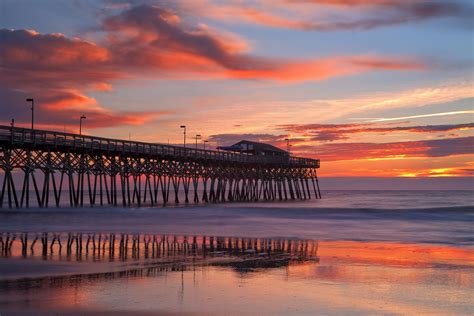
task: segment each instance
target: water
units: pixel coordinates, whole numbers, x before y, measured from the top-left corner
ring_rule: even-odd
[[[449,314],[470,315],[474,309],[474,195],[468,191],[323,191],[323,200],[288,202],[230,203],[202,205],[130,208],[65,208],[6,210],[0,211],[0,230],[3,243],[0,259],[0,314],[20,313],[113,314],[239,314],[243,313],[276,314],[431,314]],[[131,238],[127,246],[120,246],[119,237],[128,234]],[[80,252],[76,242],[69,245],[67,239],[82,236]],[[48,247],[42,247],[41,237],[48,233]],[[101,246],[85,242],[93,236]],[[7,238],[12,241],[10,251],[4,246]],[[51,247],[52,238],[59,238],[62,247],[56,242]],[[132,238],[139,238],[140,244],[132,245]],[[22,246],[26,235],[28,245]],[[114,244],[111,236],[118,237]]]
[[[227,203],[202,205],[130,208],[112,208],[108,207],[84,208],[62,208],[7,210],[0,212],[0,231],[27,232],[65,232],[72,231],[95,232],[124,232],[186,234],[193,234],[221,236],[276,237],[330,240],[387,241],[471,245],[473,241],[472,229],[474,217],[474,196],[468,191],[330,191],[325,193],[324,199],[292,202]]]

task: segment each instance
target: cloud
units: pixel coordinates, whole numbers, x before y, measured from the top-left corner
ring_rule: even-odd
[[[448,112],[445,112],[433,113],[416,115],[399,117],[383,118],[374,118],[370,119],[372,123],[373,122],[381,122],[394,121],[410,119],[423,118],[431,117],[444,116],[459,115],[470,114],[474,114],[474,111],[452,111]]]
[[[445,167],[447,168],[436,168],[417,170],[407,170],[399,174],[399,176],[404,177],[466,177],[466,176],[470,177],[474,176],[474,169],[472,168]]]
[[[307,156],[329,161],[367,159],[376,159],[395,158],[400,159],[410,157],[443,157],[457,155],[474,154],[474,137],[461,137],[457,138],[441,139],[435,140],[413,141],[382,143],[327,143],[318,146],[308,145],[300,145],[292,150],[299,155]]]
[[[368,159],[398,159],[412,157],[444,157],[456,155],[474,154],[474,136],[456,137],[415,141],[377,143],[367,142],[342,142],[317,144],[313,141],[324,141],[347,140],[351,134],[366,133],[391,133],[395,132],[428,133],[473,129],[474,123],[464,124],[441,125],[380,127],[373,124],[323,124],[301,125],[288,125],[283,127],[284,130],[293,132],[290,140],[292,153],[298,156],[310,157],[330,161]],[[286,148],[288,134],[277,135],[267,134],[236,134],[216,134],[208,137],[211,142],[218,145],[229,145],[242,140],[247,140],[268,143],[281,148]]]
[[[23,104],[25,96],[37,99],[38,110],[48,113],[47,118],[61,126],[74,119],[79,113],[91,116],[90,126],[111,126],[125,124],[139,124],[166,114],[165,112],[129,113],[114,111],[104,106],[88,95],[90,91],[103,92],[111,91],[113,81],[147,77],[153,78],[198,79],[214,79],[218,78],[271,80],[286,81],[318,80],[376,70],[403,71],[424,70],[427,66],[422,62],[412,58],[369,55],[349,56],[338,56],[309,60],[296,60],[256,56],[247,53],[248,47],[245,41],[231,34],[218,32],[202,25],[192,26],[182,21],[181,17],[166,8],[147,5],[128,7],[114,15],[104,18],[102,25],[104,37],[96,43],[79,38],[69,38],[61,34],[43,34],[30,30],[20,30],[0,29],[0,80],[2,100],[10,99],[11,104],[2,103],[2,108],[15,104]],[[8,115],[19,117],[21,112],[10,111]],[[133,119],[134,116],[147,119]],[[105,119],[108,123],[99,123]]]
[[[56,87],[68,87],[72,85],[85,87],[105,81],[120,78],[120,74],[107,66],[111,57],[108,49],[87,41],[76,38],[71,39],[59,34],[42,34],[29,30],[18,30],[0,29],[0,50],[1,72],[0,82],[2,86],[30,88],[48,88],[52,85]]]
[[[37,91],[34,93],[35,99],[35,105],[36,127],[43,129],[62,129],[65,125],[71,132],[76,132],[75,128],[81,115],[87,115],[87,120],[86,124],[87,128],[97,128],[110,127],[124,125],[139,125],[147,123],[160,118],[165,115],[169,115],[171,111],[150,111],[146,112],[116,111],[100,106],[96,100],[81,93],[81,91],[72,89],[63,89],[59,90],[51,89],[43,91]],[[6,124],[10,122],[10,119],[14,118],[17,125],[28,125],[31,119],[29,108],[24,99],[31,97],[30,92],[0,88],[0,96],[2,97],[0,105],[0,124]],[[71,130],[70,126],[75,126]]]
[[[310,29],[331,31],[342,30],[366,30],[381,27],[423,21],[438,18],[454,18],[468,24],[472,25],[472,7],[461,1],[454,0],[449,2],[433,0],[429,1],[425,0],[377,0],[373,1],[369,0],[286,0],[291,3],[312,4],[318,7],[329,7],[346,13],[345,18],[331,22],[313,25]],[[346,18],[355,10],[364,13],[362,17],[354,19]]]
[[[296,124],[279,126],[280,129],[293,133],[305,136],[309,141],[332,141],[349,139],[351,135],[357,134],[370,133],[384,134],[398,132],[421,133],[449,132],[453,131],[468,130],[474,129],[474,123],[469,123],[465,124],[430,125],[420,126],[382,126],[374,124]]]
[[[114,66],[109,49],[87,41],[76,38],[68,38],[60,34],[48,34],[44,35],[30,30],[16,30],[0,29],[0,36],[0,90],[1,102],[0,111],[4,119],[16,118],[18,123],[29,121],[25,110],[19,110],[19,105],[25,104],[25,98],[34,97],[36,102],[38,121],[38,127],[59,128],[65,125],[75,125],[79,116],[86,114],[88,128],[107,127],[128,124],[135,125],[142,124],[166,114],[162,112],[139,112],[135,113],[111,110],[100,105],[95,98],[87,96],[84,92],[89,90],[102,91],[109,91],[111,86],[107,81],[115,80],[126,77],[126,73],[121,71]]]
[[[316,0],[256,1],[242,1],[237,4],[230,2],[205,1],[201,0],[196,2],[184,1],[178,1],[178,9],[190,15],[197,15],[226,22],[243,22],[279,28],[296,29],[300,30],[330,32],[328,31],[365,30],[438,18],[453,18],[471,24],[472,8],[466,4],[459,1],[452,1],[448,2],[438,1],[414,0],[410,1],[402,0]]]
[[[209,126],[215,134],[221,129],[233,124],[239,124],[243,126],[238,132],[260,133],[262,131],[279,133],[274,127],[278,125],[284,125],[289,123],[310,124],[317,122],[327,122],[345,120],[367,121],[368,122],[387,114],[389,110],[404,109],[429,114],[434,114],[427,111],[433,106],[449,109],[454,101],[462,105],[471,103],[474,95],[472,83],[464,81],[454,81],[436,85],[382,92],[359,93],[337,98],[302,99],[297,96],[293,99],[287,99],[283,100],[279,97],[274,95],[232,96],[232,103],[224,98],[212,100],[199,108],[199,113],[196,113],[198,119],[212,121]],[[460,117],[468,118],[472,113],[454,111]],[[212,109],[212,116],[208,115]],[[220,105],[226,103],[225,107]],[[367,118],[368,113],[371,117]]]
[[[424,62],[411,58],[378,56],[374,55],[348,56],[336,56],[327,58],[297,61],[280,58],[272,58],[257,56],[244,53],[243,44],[231,45],[227,35],[221,34],[202,27],[192,27],[182,22],[179,16],[161,7],[145,5],[141,5],[129,9],[104,20],[103,27],[108,34],[108,46],[116,64],[148,70],[148,73],[158,72],[162,75],[183,74],[188,76],[192,74],[200,74],[212,78],[263,79],[286,81],[321,80],[337,76],[347,75],[374,70],[391,70],[404,71],[423,70],[427,68]]]
[[[211,78],[265,79],[285,81],[320,80],[338,76],[348,75],[375,70],[389,70],[404,71],[423,70],[428,67],[427,63],[414,58],[395,56],[362,55],[350,56],[334,56],[320,59],[298,60],[257,56],[245,53],[248,48],[243,40],[227,34],[219,33],[201,25],[193,27],[181,22],[181,18],[172,12],[158,6],[140,5],[125,10],[115,15],[105,18],[103,22],[103,30],[106,34],[105,38],[98,44],[75,38],[68,38],[60,34],[42,34],[27,30],[0,30],[0,59],[2,63],[2,78],[0,82],[5,86],[16,87],[48,87],[52,84],[68,88],[72,86],[91,89],[105,87],[110,87],[109,81],[145,75],[164,78],[181,73],[181,78],[194,74]]]
[[[412,58],[393,56],[361,55],[351,56],[334,56],[320,59],[296,60],[251,55],[245,52],[248,48],[244,41],[228,34],[219,33],[201,25],[193,27],[183,23],[178,15],[162,7],[146,5],[141,5],[124,10],[117,14],[104,19],[103,26],[106,36],[100,44],[93,43],[77,38],[70,39],[60,34],[42,34],[26,30],[0,30],[0,57],[2,61],[3,84],[9,86],[21,85],[38,87],[42,82],[46,85],[54,84],[68,87],[72,85],[90,88],[107,86],[108,81],[146,75],[158,77],[180,73],[187,75],[193,74],[203,74],[210,78],[267,79],[286,81],[317,80],[375,70],[391,70],[404,71],[423,70],[428,67],[425,62]]]

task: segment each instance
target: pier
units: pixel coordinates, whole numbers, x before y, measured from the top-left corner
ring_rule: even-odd
[[[87,206],[153,206],[174,203],[198,203],[304,200],[321,198],[317,170],[320,166],[319,160],[289,156],[264,156],[180,147],[176,146],[41,130],[6,126],[0,126],[0,179],[1,183],[0,206],[10,208],[62,206],[78,207]]]

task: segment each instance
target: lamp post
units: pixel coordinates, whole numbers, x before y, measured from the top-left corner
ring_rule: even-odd
[[[86,116],[82,115],[80,118],[79,135],[82,135],[82,120],[86,119]]]
[[[287,148],[288,156],[290,156],[290,140],[291,139],[287,138],[285,140],[287,143]]]
[[[14,128],[15,120],[13,117],[11,120],[11,141],[13,144],[14,132]]]
[[[31,128],[33,131],[34,127],[34,99],[32,98],[27,98],[26,100],[27,102],[31,102]]]
[[[203,140],[203,149],[206,150],[206,143],[208,143],[208,140]]]
[[[184,129],[183,133],[184,137],[183,135],[183,140],[184,148],[186,148],[186,125],[182,125],[179,127]]]
[[[198,139],[202,138],[201,137],[201,135],[200,134],[196,134],[195,137],[195,149],[199,148],[198,147]]]

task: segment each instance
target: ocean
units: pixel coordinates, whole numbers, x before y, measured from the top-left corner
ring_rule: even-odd
[[[474,197],[473,191],[324,191],[322,200],[276,202],[169,205],[165,207],[117,208],[108,207],[4,209],[0,211],[1,252],[0,261],[0,314],[105,314],[242,314],[335,314],[471,314],[474,310]]]
[[[184,204],[155,207],[129,208],[116,207],[72,208],[66,207],[41,209],[37,208],[4,210],[0,211],[0,232],[41,232],[45,231],[64,232],[70,231],[101,232],[204,234],[220,236],[271,237],[300,238],[327,240],[345,240],[444,243],[470,245],[472,240],[474,194],[470,191],[327,191],[321,200],[274,202],[197,204]]]

